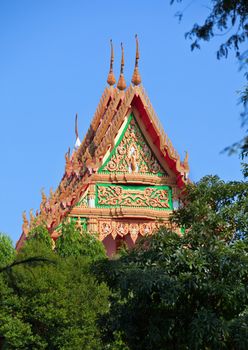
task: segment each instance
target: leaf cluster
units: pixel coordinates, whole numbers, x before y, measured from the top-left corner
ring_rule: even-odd
[[[0,233],[0,268],[12,263],[15,257],[15,252],[11,239],[6,235],[2,233]]]
[[[211,0],[209,6],[209,14],[203,24],[194,24],[191,30],[186,33],[186,37],[194,40],[191,46],[192,50],[200,47],[199,40],[208,41],[220,33],[228,34],[230,30],[234,29],[235,33],[230,35],[228,39],[221,45],[217,53],[217,58],[227,57],[229,49],[234,49],[238,57],[240,54],[240,44],[244,43],[248,38],[248,7],[247,0]],[[170,0],[171,5],[176,2],[175,0]],[[181,2],[184,0],[177,0],[177,2]]]
[[[56,242],[56,251],[61,257],[65,257],[74,256],[74,257],[81,256],[88,257],[91,261],[95,261],[106,258],[106,254],[105,249],[102,243],[93,235],[85,231],[81,232],[78,230],[74,222],[69,223],[63,223],[62,227],[62,231]]]
[[[106,281],[112,292],[110,312],[102,318],[104,343],[108,345],[114,334],[118,334],[130,350],[175,349],[248,349],[248,240],[245,236],[248,227],[247,212],[247,183],[241,182],[225,183],[216,177],[205,177],[196,185],[190,185],[187,190],[186,197],[187,204],[174,214],[174,222],[185,227],[185,235],[180,235],[163,228],[151,237],[147,237],[140,241],[134,249],[116,260],[102,261],[97,264],[95,273],[100,281]],[[233,239],[236,233],[242,233],[243,240]]]
[[[114,332],[122,332],[122,339],[129,348],[137,350],[168,349],[237,349],[246,349],[248,345],[247,337],[248,287],[248,241],[237,241],[229,246],[223,241],[212,239],[211,243],[199,240],[198,244],[192,244],[193,237],[187,234],[184,238],[163,229],[151,238],[148,238],[127,256],[115,261],[106,262],[99,267],[99,275],[103,276],[113,292],[110,313],[102,319],[105,326],[105,342],[108,343]]]
[[[197,236],[202,235],[207,239],[214,234],[221,238],[228,240],[244,237],[248,235],[248,181],[237,181],[225,182],[220,180],[218,176],[205,176],[197,184],[189,184],[186,190],[184,199],[185,205],[175,212],[171,220],[178,225],[191,230],[191,233],[195,232]]]
[[[39,227],[32,234],[13,262],[3,268],[0,277],[0,338],[4,338],[4,349],[8,350],[37,349],[75,349],[97,350],[102,348],[98,318],[109,310],[109,291],[105,283],[98,283],[91,271],[91,265],[94,259],[90,259],[94,249],[92,242],[89,255],[86,250],[86,246],[89,242],[84,243],[84,250],[80,249],[81,255],[69,254],[62,256],[57,251],[52,250],[47,231],[44,227]],[[65,243],[60,249],[60,253],[64,252],[68,253]],[[99,253],[97,249],[96,254],[99,259]],[[70,229],[66,226],[65,233]],[[83,241],[84,237],[80,236]]]

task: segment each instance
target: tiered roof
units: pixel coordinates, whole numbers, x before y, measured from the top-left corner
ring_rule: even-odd
[[[139,53],[137,36],[136,39],[136,52],[135,67],[132,79],[132,83],[126,88],[124,73],[124,52],[122,46],[122,56],[120,77],[118,81],[117,87],[114,87],[115,81],[113,70],[114,54],[111,41],[111,52],[110,69],[107,81],[109,86],[105,88],[89,128],[84,139],[80,145],[77,129],[77,115],[76,118],[76,145],[71,155],[69,150],[65,155],[65,171],[62,179],[58,187],[55,192],[51,191],[48,197],[42,191],[42,200],[40,206],[40,211],[36,213],[36,217],[31,212],[29,222],[24,211],[23,218],[22,234],[17,244],[17,248],[21,245],[25,237],[32,228],[42,223],[46,225],[52,236],[56,237],[56,228],[78,202],[92,181],[103,175],[97,173],[103,162],[103,159],[107,152],[112,150],[114,146],[116,136],[122,125],[127,115],[134,113],[136,118],[139,119],[145,130],[149,133],[150,139],[156,149],[158,154],[163,158],[169,168],[174,174],[176,178],[176,183],[179,189],[183,189],[187,180],[189,170],[187,153],[184,161],[181,161],[179,155],[174,148],[168,136],[164,131],[162,126],[141,83],[141,78],[138,69],[138,65]],[[125,182],[129,181],[130,174],[125,174]],[[110,179],[114,175],[108,174],[103,176]],[[139,181],[139,174],[137,174],[137,181]]]

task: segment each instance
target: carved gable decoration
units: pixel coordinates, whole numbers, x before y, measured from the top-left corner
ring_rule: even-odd
[[[96,207],[103,207],[108,208],[115,207],[113,208],[123,207],[144,208],[160,210],[172,210],[172,196],[170,187],[166,186],[150,186],[140,185],[141,186],[132,185],[134,186],[107,184],[98,184],[96,188]]]
[[[107,159],[104,163],[99,170],[100,173],[128,173],[151,174],[163,177],[168,176],[167,172],[164,170],[155,156],[145,139],[133,115],[131,114],[128,119],[127,123],[114,148]]]

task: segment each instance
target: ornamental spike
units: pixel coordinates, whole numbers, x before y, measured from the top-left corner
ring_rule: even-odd
[[[122,54],[121,61],[121,66],[120,75],[117,86],[119,90],[125,90],[126,86],[126,84],[125,79],[123,74],[124,70],[124,50],[122,42],[121,45]]]
[[[136,33],[135,37],[136,41],[136,53],[135,62],[135,66],[132,78],[132,83],[136,86],[140,84],[141,82],[141,77],[139,73],[138,66],[138,61],[140,57],[139,54],[139,48],[138,37]]]
[[[115,77],[113,71],[114,55],[114,51],[113,46],[112,39],[110,40],[111,50],[110,66],[109,75],[108,73],[107,83],[111,86],[113,86],[116,82]]]
[[[79,140],[78,127],[78,115],[76,112],[75,121],[75,130],[76,140],[74,148],[76,150],[80,147],[81,143],[80,138]]]
[[[188,166],[188,162],[189,156],[187,150],[185,153],[185,157],[183,163],[185,166]]]
[[[75,130],[76,140],[78,137],[78,115],[76,112],[75,121]]]

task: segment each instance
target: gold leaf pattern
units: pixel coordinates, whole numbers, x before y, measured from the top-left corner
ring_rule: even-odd
[[[121,141],[110,159],[107,164],[103,167],[102,172],[113,172],[136,173],[149,173],[151,174],[167,176],[168,174],[164,171],[145,140],[134,118],[132,118],[123,136]]]

